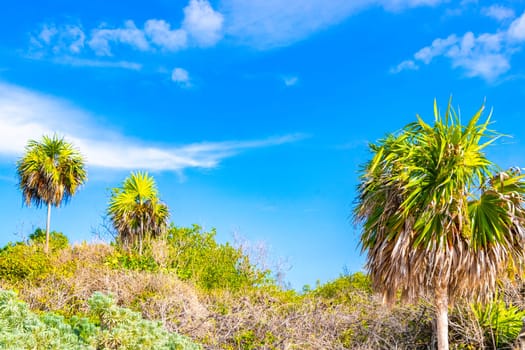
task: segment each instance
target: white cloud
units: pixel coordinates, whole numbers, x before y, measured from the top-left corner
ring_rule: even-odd
[[[419,50],[414,54],[413,58],[403,62],[413,61],[415,65],[419,62],[426,64],[430,64],[435,58],[444,57],[449,59],[453,68],[461,68],[467,77],[480,77],[488,81],[493,81],[509,71],[511,68],[511,60],[514,54],[520,50],[520,46],[525,40],[525,13],[513,21],[506,27],[501,27],[494,33],[485,33],[477,35],[472,32],[468,32],[460,37],[455,34],[449,35],[447,38],[434,40],[430,45]],[[404,63],[402,62],[398,67]]]
[[[453,60],[453,67],[460,67],[464,69],[467,76],[470,77],[481,77],[489,81],[492,81],[501,75],[507,72],[510,68],[510,64],[507,58],[501,54],[486,54],[486,55],[474,57],[463,56]]]
[[[402,71],[407,70],[418,70],[419,68],[419,66],[412,60],[406,60],[402,62],[395,67],[393,67],[390,71],[391,74],[396,74]]]
[[[207,47],[215,45],[222,37],[223,21],[223,15],[213,9],[208,0],[190,0],[188,4],[183,10],[185,16],[180,28],[172,28],[170,23],[162,19],[150,19],[145,21],[143,28],[139,28],[133,20],[126,20],[122,26],[113,27],[105,23],[91,30],[88,39],[80,26],[67,25],[57,26],[50,24],[44,25],[41,30],[30,37],[30,56],[34,58],[75,54],[79,54],[83,51],[86,41],[92,55],[94,53],[98,56],[113,56],[115,47],[126,47],[136,50],[147,52],[155,52],[157,48],[166,51],[175,51],[185,49],[191,46]]]
[[[525,11],[521,16],[513,21],[510,26],[508,30],[508,35],[510,39],[517,41],[524,41],[525,39]]]
[[[106,28],[100,28],[92,30],[91,38],[88,43],[90,47],[97,55],[104,56],[111,56],[112,54],[110,44],[111,43],[123,44],[142,51],[147,51],[150,47],[143,31],[137,28],[134,22],[128,19],[125,23],[123,28],[116,28],[112,29]]]
[[[190,78],[188,71],[182,68],[178,67],[172,70],[171,80],[184,87],[188,87],[191,85]]]
[[[224,159],[249,149],[281,145],[298,141],[305,137],[300,134],[295,134],[248,141],[203,142],[185,145],[161,147],[130,139],[123,135],[109,131],[107,127],[96,126],[90,114],[73,106],[65,101],[16,86],[0,82],[0,154],[8,156],[21,156],[28,139],[39,139],[44,135],[57,133],[73,143],[86,157],[88,165],[102,168],[131,170],[137,169],[181,171],[186,168],[214,168]]]
[[[414,56],[414,58],[423,62],[426,64],[430,63],[434,57],[442,55],[452,46],[456,44],[459,40],[455,34],[454,34],[444,39],[439,38],[434,40],[430,46],[423,48],[417,52]]]
[[[288,76],[283,78],[283,83],[284,81],[285,86],[289,87],[294,86],[299,82],[299,78],[296,76]]]
[[[446,1],[443,0],[382,0],[378,2],[387,10],[392,10],[396,11],[404,9],[409,8],[424,6],[436,6]]]
[[[187,47],[187,35],[186,31],[181,29],[171,30],[171,25],[167,22],[163,20],[156,20],[152,19],[147,21],[146,22],[144,28],[146,34],[152,43],[166,50],[173,51],[181,49]]]
[[[85,34],[81,26],[68,24],[57,27],[53,24],[48,24],[43,26],[39,33],[33,34],[30,39],[34,50],[39,50],[46,49],[50,52],[56,55],[61,54],[79,54],[83,49],[85,45]],[[46,52],[40,52],[39,55],[42,56],[46,54]]]
[[[44,43],[49,44],[50,44],[52,39],[58,32],[58,30],[53,26],[46,26],[48,25],[44,26],[40,33],[39,32],[38,38],[42,40]]]
[[[515,17],[515,13],[513,9],[501,5],[495,4],[488,7],[486,7],[482,8],[482,14],[489,17],[493,18],[499,21],[502,21],[514,18]]]
[[[317,0],[223,0],[221,9],[225,16],[225,31],[236,40],[242,43],[262,49],[289,45],[294,42],[301,40],[318,31],[340,22],[352,15],[367,8],[374,6],[381,6],[387,10],[398,11],[412,7],[437,5],[446,1],[443,0]]]
[[[188,6],[184,8],[185,17],[182,26],[195,41],[198,46],[214,46],[222,37],[222,30],[224,18],[222,14],[215,11],[207,0],[190,0]]]
[[[142,65],[138,63],[134,62],[126,61],[112,61],[92,59],[87,59],[69,56],[61,56],[52,60],[54,63],[73,66],[78,67],[85,67],[108,68],[117,68],[138,71],[142,69]]]

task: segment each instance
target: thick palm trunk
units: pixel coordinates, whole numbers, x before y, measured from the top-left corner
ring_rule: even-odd
[[[51,203],[49,202],[47,206],[47,213],[46,232],[46,241],[44,249],[45,253],[48,254],[49,250],[49,244],[50,230],[50,226],[51,208]]]
[[[436,321],[437,335],[437,350],[449,350],[448,335],[448,291],[446,285],[437,285],[435,292]]]

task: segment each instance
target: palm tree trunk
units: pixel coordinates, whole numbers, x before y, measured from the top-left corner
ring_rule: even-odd
[[[44,249],[45,253],[48,254],[49,250],[49,246],[50,228],[51,208],[51,202],[48,202],[47,205],[47,213],[46,232],[46,243]]]
[[[446,284],[439,283],[435,291],[436,322],[437,334],[437,350],[449,350],[448,335],[448,292]]]
[[[142,242],[144,234],[143,235],[144,228],[143,219],[141,216],[140,227],[139,244],[139,255],[142,255],[142,246],[143,242]]]

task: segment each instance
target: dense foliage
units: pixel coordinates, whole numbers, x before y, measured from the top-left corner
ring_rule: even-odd
[[[160,237],[165,233],[169,216],[169,211],[167,205],[161,202],[159,197],[157,188],[153,177],[144,172],[131,173],[124,181],[121,187],[113,188],[107,212],[118,234],[117,239],[118,243],[129,249],[134,248],[138,250],[139,254],[142,254],[143,247],[151,238]]]
[[[56,232],[51,234],[50,255],[43,252],[43,231],[37,230],[27,241],[8,244],[0,252],[0,289],[15,290],[26,304],[20,304],[12,293],[2,294],[7,305],[19,305],[21,318],[34,325],[24,330],[37,329],[42,338],[12,330],[19,321],[0,312],[0,325],[6,340],[23,350],[36,342],[54,341],[61,345],[57,349],[96,347],[147,348],[146,342],[155,342],[157,349],[172,341],[198,343],[209,349],[388,349],[426,349],[434,347],[433,326],[433,306],[424,298],[411,307],[397,302],[390,308],[385,307],[378,296],[372,292],[370,279],[363,273],[347,274],[313,288],[305,287],[302,293],[283,289],[271,281],[267,272],[257,270],[243,253],[227,244],[219,244],[215,239],[215,231],[205,232],[198,226],[188,227],[171,227],[166,239],[152,241],[143,255],[127,252],[114,245],[94,244],[69,245],[65,236]],[[499,299],[487,304],[472,304],[460,299],[451,311],[450,324],[451,344],[460,349],[507,348],[517,338],[525,308],[525,299],[521,292],[524,285],[519,279],[500,286]]]
[[[89,310],[84,318],[74,317],[70,319],[51,313],[45,313],[38,315],[30,311],[27,304],[16,299],[16,293],[9,291],[0,291],[0,349],[75,349],[79,350],[110,349],[134,350],[147,349],[172,350],[197,350],[201,347],[184,337],[175,333],[170,333],[164,329],[160,323],[146,320],[139,313],[116,306],[113,299],[109,296],[97,292],[88,300]]]
[[[166,236],[161,239],[152,241],[146,244],[142,253],[121,249],[117,246],[114,253],[108,257],[108,265],[114,268],[123,268],[132,270],[155,271],[171,271],[181,280],[190,281],[207,290],[220,289],[226,289],[236,291],[270,282],[269,277],[269,271],[260,271],[251,264],[248,257],[239,249],[227,244],[220,244],[215,240],[216,232],[213,228],[210,232],[204,232],[200,226],[194,224],[191,228],[171,226],[167,232]]]

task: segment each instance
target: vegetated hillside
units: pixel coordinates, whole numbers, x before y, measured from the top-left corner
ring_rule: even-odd
[[[360,273],[345,275],[331,282],[311,288],[305,287],[302,293],[281,288],[271,279],[271,272],[258,270],[241,250],[215,242],[214,231],[204,232],[197,226],[186,228],[171,226],[165,238],[151,241],[141,254],[109,244],[84,244],[71,246],[63,234],[51,233],[50,254],[43,253],[45,233],[38,229],[28,241],[9,244],[0,251],[0,288],[7,291],[0,292],[0,348],[95,349],[248,349],[426,349],[434,347],[432,305],[423,301],[414,306],[394,304],[389,309],[372,293],[367,276]],[[525,301],[521,293],[521,282],[502,282],[501,299],[485,306],[460,302],[455,305],[451,318],[451,340],[454,347],[463,349],[508,348],[520,331]]]

